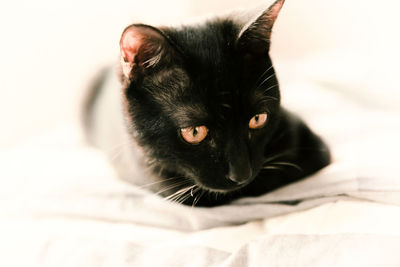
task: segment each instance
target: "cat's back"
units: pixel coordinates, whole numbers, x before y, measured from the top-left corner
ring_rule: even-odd
[[[129,136],[128,130],[125,124],[121,101],[121,83],[118,76],[117,67],[112,66],[101,69],[89,87],[82,106],[82,126],[87,142],[93,146],[105,152],[108,157],[112,162],[120,177],[132,177],[132,173],[137,173],[140,169],[139,167],[141,154],[136,145]]]
[[[99,71],[86,92],[83,103],[81,116],[82,124],[87,141],[94,146],[101,146],[100,134],[104,131],[106,125],[111,122],[114,122],[115,126],[122,121],[118,121],[118,116],[116,117],[119,103],[118,90],[120,86],[115,69],[111,66],[107,66]]]

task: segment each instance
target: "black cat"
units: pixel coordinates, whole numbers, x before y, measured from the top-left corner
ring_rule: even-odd
[[[121,177],[135,184],[147,186],[153,191],[169,199],[189,205],[212,206],[223,204],[243,196],[257,196],[310,175],[329,164],[330,156],[327,146],[301,120],[281,107],[278,82],[269,55],[271,30],[284,1],[278,0],[257,18],[245,26],[231,18],[217,19],[195,26],[184,26],[179,28],[163,27],[157,28],[147,25],[135,24],[126,28],[120,40],[121,54],[120,83],[116,85],[109,81],[108,75],[102,74],[86,103],[85,118],[89,140],[106,151],[112,159]],[[137,168],[149,171],[139,174]]]

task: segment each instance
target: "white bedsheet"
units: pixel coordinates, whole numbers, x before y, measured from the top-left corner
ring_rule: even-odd
[[[334,160],[332,164],[313,176],[260,197],[241,199],[230,205],[212,208],[191,208],[167,202],[154,195],[119,180],[102,154],[84,144],[78,129],[71,125],[63,126],[30,142],[0,152],[0,237],[0,266],[252,266],[400,266],[400,175],[399,157],[400,145],[400,112],[396,109],[375,107],[366,95],[355,93],[351,96],[338,87],[311,83],[284,83],[284,103],[303,116],[309,123],[331,146]]]

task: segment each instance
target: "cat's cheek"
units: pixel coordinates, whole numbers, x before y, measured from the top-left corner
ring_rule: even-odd
[[[208,135],[205,140],[205,143],[209,150],[212,151],[213,151],[214,154],[215,152],[215,150],[216,152],[218,147],[216,142],[214,138],[211,134],[208,134]]]
[[[270,134],[268,129],[262,129],[260,130],[252,131],[248,134],[252,136],[251,137],[249,141],[249,144],[251,151],[253,162],[253,167],[254,169],[258,169],[262,163],[264,152],[268,144],[269,136]]]

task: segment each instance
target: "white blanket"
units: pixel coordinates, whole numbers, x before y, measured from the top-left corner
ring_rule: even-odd
[[[102,154],[84,144],[78,130],[73,126],[65,126],[20,146],[0,152],[0,221],[0,266],[244,266],[398,266],[400,262],[400,166],[399,161],[400,113],[398,109],[382,109],[365,93],[348,91],[336,85],[307,82],[287,83],[283,81],[282,88],[285,105],[302,115],[315,131],[322,135],[332,148],[334,160],[332,164],[313,176],[260,197],[240,199],[229,205],[212,208],[192,208],[167,202],[145,190],[120,181]]]

